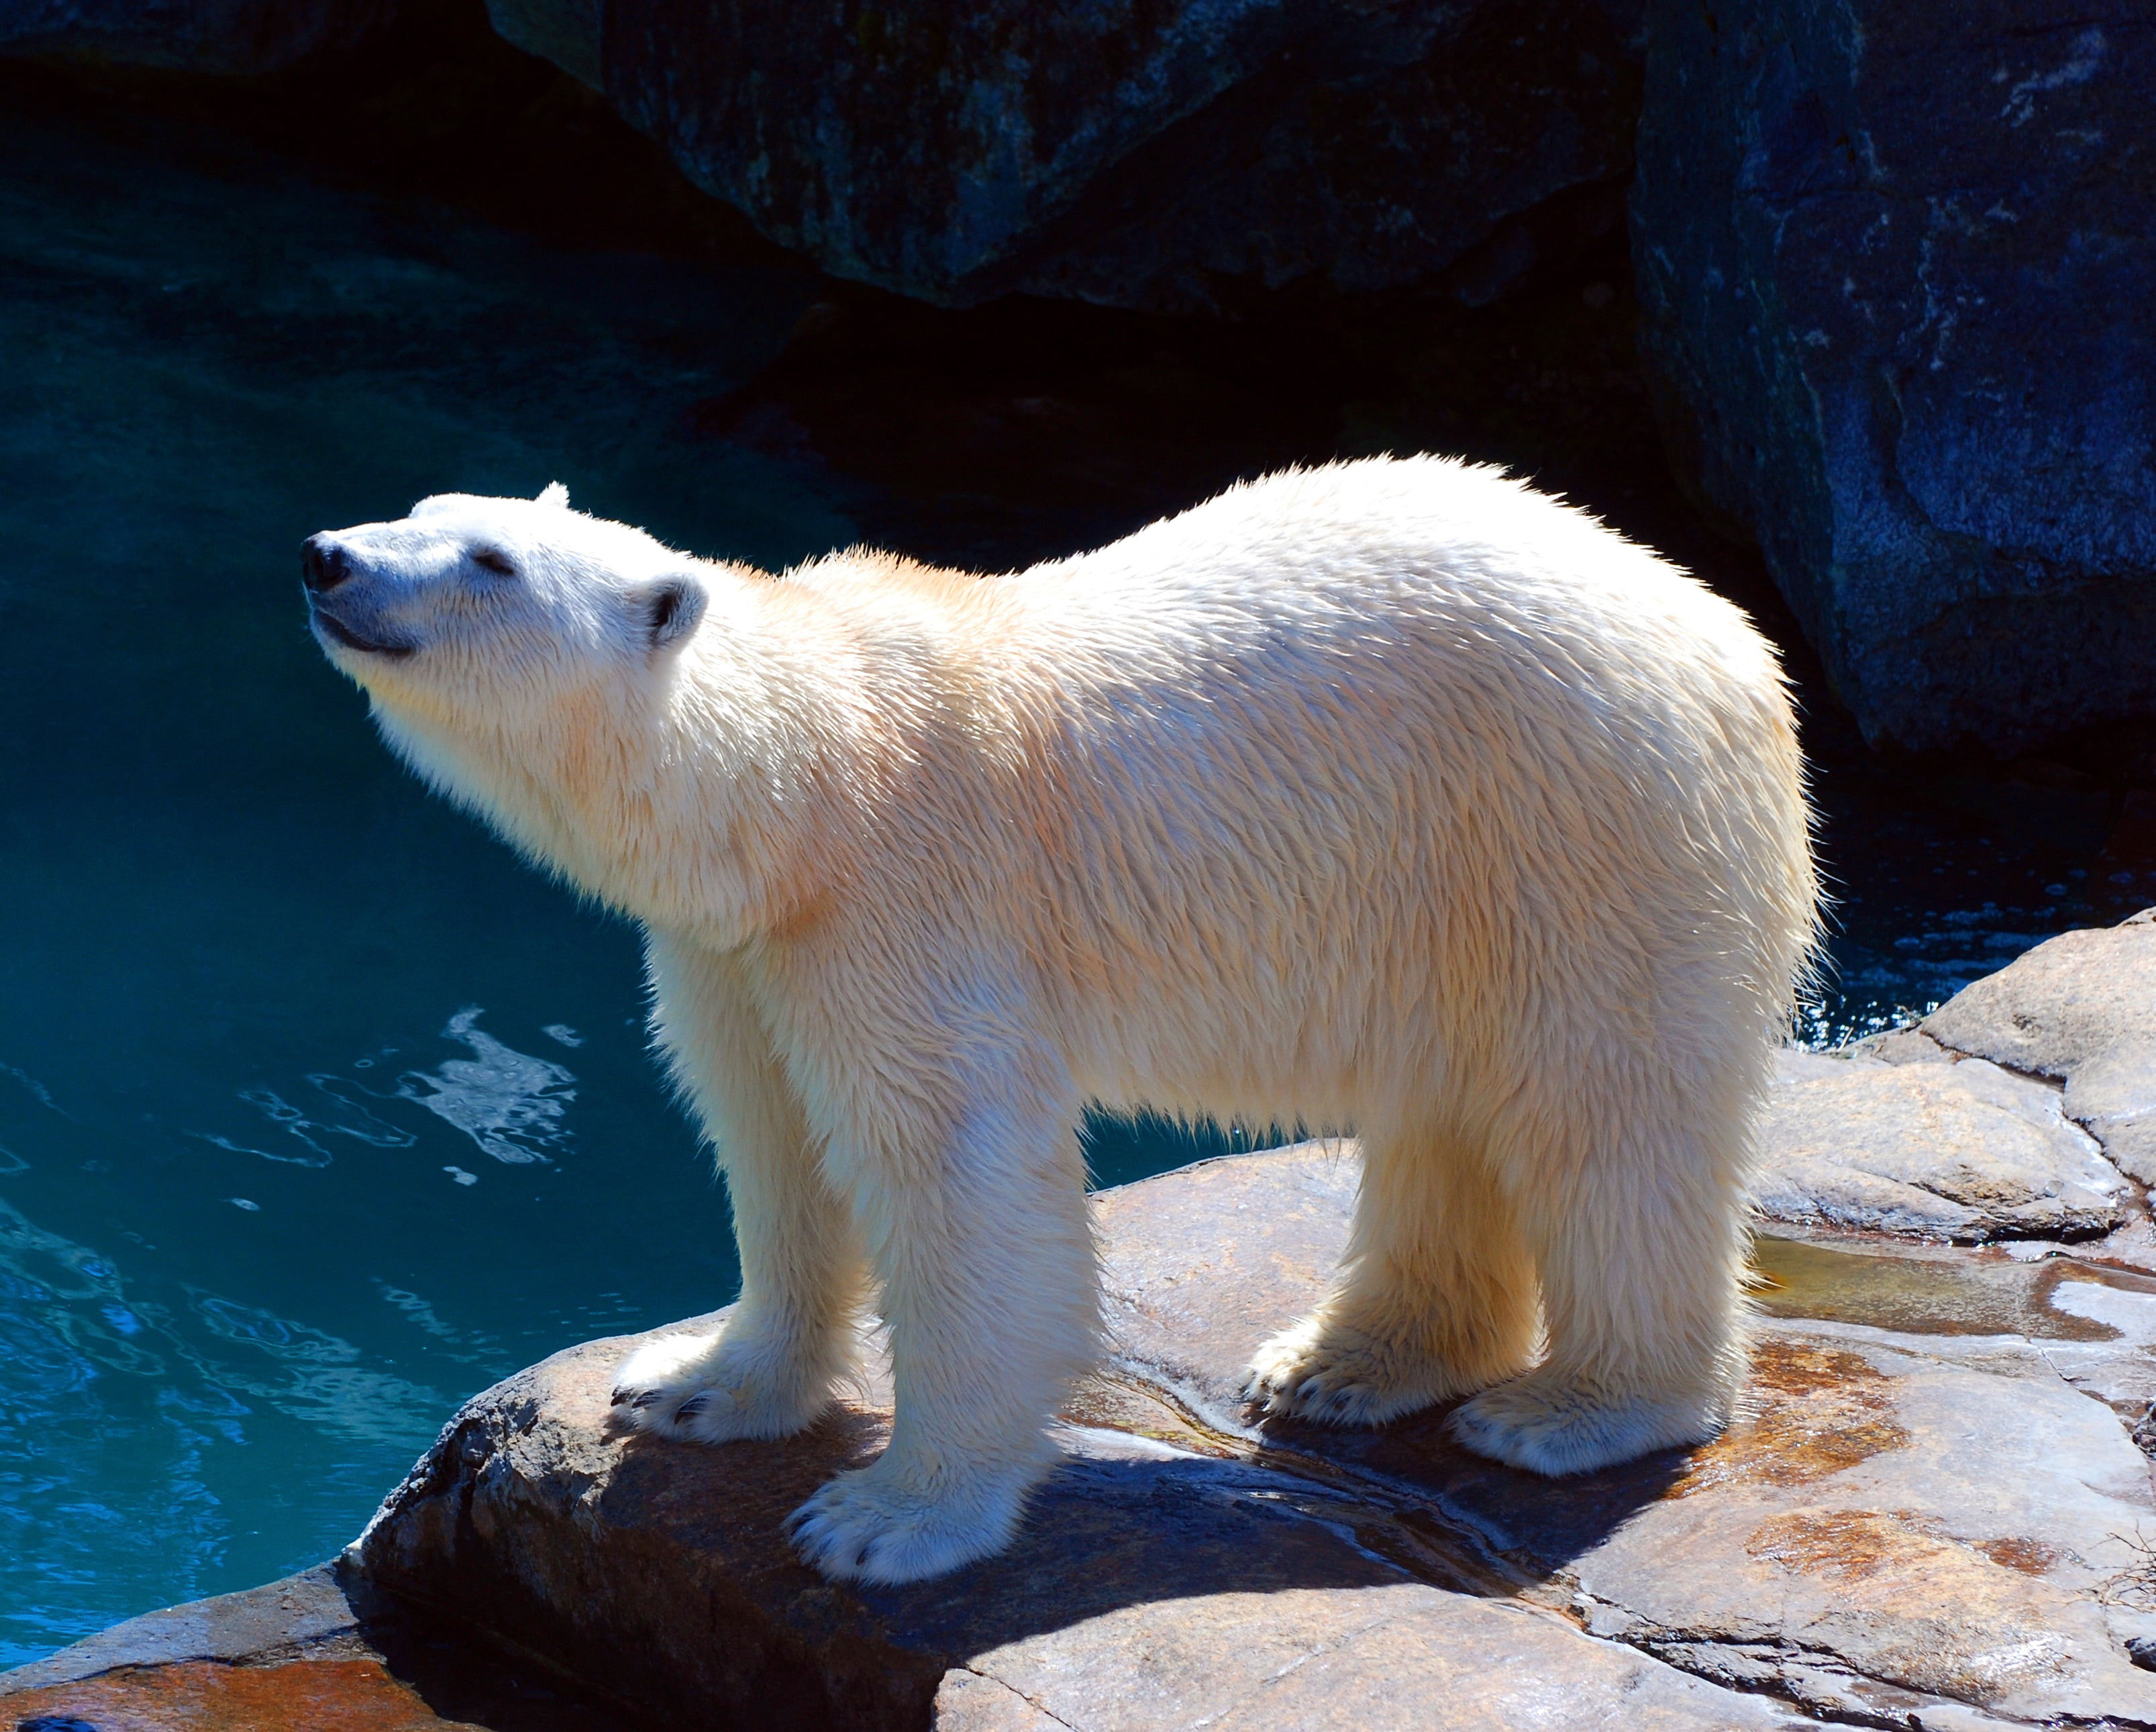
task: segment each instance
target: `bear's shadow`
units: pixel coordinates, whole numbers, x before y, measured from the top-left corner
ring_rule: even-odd
[[[1414,1582],[1479,1596],[1509,1596],[1553,1575],[1670,1491],[1688,1468],[1688,1452],[1672,1449],[1604,1472],[1554,1481],[1485,1460],[1462,1449],[1445,1430],[1450,1405],[1373,1430],[1346,1431],[1286,1424],[1267,1427],[1263,1445],[1244,1460],[1192,1456],[1154,1461],[1068,1457],[1035,1496],[1019,1538],[1006,1553],[938,1580],[903,1587],[854,1590],[892,1635],[906,1643],[966,1657],[1131,1607],[1182,1599],[1306,1589],[1356,1590]]]

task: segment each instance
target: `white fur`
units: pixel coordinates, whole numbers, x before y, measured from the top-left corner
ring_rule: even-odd
[[[1250,1393],[1270,1413],[1363,1424],[1465,1395],[1455,1426],[1473,1448],[1538,1472],[1572,1472],[1711,1434],[1741,1377],[1743,1212],[1753,1110],[1815,930],[1806,814],[1789,709],[1772,651],[1732,606],[1594,521],[1490,470],[1420,458],[1276,475],[1091,553],[999,578],[942,573],[857,550],[773,577],[679,556],[639,533],[542,500],[429,499],[407,520],[339,534],[359,574],[321,604],[401,657],[329,645],[410,761],[540,860],[646,924],[657,1030],[729,1174],[745,1275],[740,1309],[722,1338],[662,1341],[622,1368],[631,1422],[705,1441],[790,1433],[821,1411],[872,1302],[889,1322],[898,1401],[891,1446],[874,1465],[828,1484],[795,1519],[803,1550],[830,1575],[896,1582],[935,1575],[1004,1546],[1048,1457],[1043,1422],[1095,1353],[1099,1298],[1075,1126],[1088,1100],[1359,1129],[1367,1164],[1349,1256],[1320,1311],[1258,1349]],[[473,567],[483,549],[517,565],[511,578]]]

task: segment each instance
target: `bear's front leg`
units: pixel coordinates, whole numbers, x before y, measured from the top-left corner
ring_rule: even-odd
[[[1014,1535],[1027,1493],[1053,1459],[1044,1428],[1070,1382],[1091,1365],[1098,1342],[1099,1290],[1072,1091],[1040,1087],[1040,1066],[955,1064],[967,1092],[923,1113],[921,1097],[865,1089],[852,1135],[831,1145],[829,1167],[851,1192],[882,1287],[897,1401],[888,1448],[871,1466],[834,1478],[794,1514],[792,1531],[803,1557],[829,1576],[892,1585],[932,1577],[1003,1550]]]
[[[654,1030],[679,1082],[699,1109],[727,1181],[743,1277],[741,1298],[722,1332],[664,1335],[634,1354],[615,1375],[614,1406],[639,1430],[705,1442],[790,1436],[813,1422],[829,1404],[834,1384],[856,1366],[858,1326],[866,1309],[866,1266],[850,1210],[827,1183],[796,1094],[773,1051],[736,959],[650,934],[647,960],[655,1000]]]

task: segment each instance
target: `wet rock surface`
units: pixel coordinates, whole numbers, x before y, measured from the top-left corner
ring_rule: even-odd
[[[2059,9],[2022,0],[1943,8],[1753,0],[1713,8],[1660,0],[1650,8],[1646,85],[1630,213],[1645,355],[1666,390],[1669,427],[1707,496],[1750,527],[1842,696],[1869,732],[1921,750],[1972,738],[2002,751],[2106,717],[2146,713],[2156,699],[2155,475],[2123,456],[2156,438],[2156,338],[2140,311],[2156,270],[2155,195],[2142,118],[2156,64],[2156,24],[2134,8]]]
[[[437,1605],[476,1608],[500,1637],[564,1657],[603,1688],[688,1722],[716,1705],[749,1724],[1142,1727],[1197,1722],[1237,1725],[1797,1725],[1805,1719],[1950,1727],[2068,1716],[2156,1724],[2156,1682],[2128,1658],[2127,1638],[2156,1632],[2156,1582],[2133,1536],[2156,1528],[2147,1461],[2128,1436],[2133,1394],[2117,1381],[2156,1337],[2156,1282],[1984,1253],[1933,1253],[1931,1308],[1901,1291],[1897,1258],[1794,1246],[1785,1251],[1880,1267],[1885,1328],[1841,1315],[1804,1318],[1812,1291],[1863,1291],[1862,1281],[1811,1280],[1784,1255],[1757,1344],[1748,1412],[1716,1443],[1570,1481],[1542,1481],[1460,1452],[1435,1411],[1373,1432],[1252,1425],[1239,1395],[1250,1349],[1317,1299],[1343,1243],[1358,1173],[1353,1145],[1314,1145],[1209,1163],[1101,1196],[1113,1354],[1066,1414],[1065,1457],[1009,1555],[932,1584],[862,1592],[822,1583],[786,1550],[780,1520],[823,1477],[880,1447],[889,1418],[880,1387],[793,1443],[702,1449],[623,1436],[609,1428],[608,1385],[627,1341],[591,1343],[536,1367],[472,1403],[379,1518],[356,1555],[374,1581]]]
[[[1196,1722],[1281,1725],[1624,1724],[1635,1702],[1671,1726],[1779,1726],[1783,1713],[1584,1635],[1561,1604],[1509,1592],[1529,1577],[1389,1493],[1274,1462],[1248,1439],[1196,1421],[1144,1380],[1120,1374],[1087,1386],[1064,1434],[1067,1460],[1034,1503],[1022,1542],[1007,1555],[938,1581],[898,1590],[834,1588],[798,1563],[780,1534],[783,1516],[830,1472],[872,1456],[888,1431],[884,1397],[847,1403],[806,1440],[688,1452],[609,1430],[609,1385],[626,1340],[561,1354],[476,1401],[379,1519],[357,1552],[372,1579],[435,1604],[485,1607],[488,1625],[516,1642],[573,1656],[579,1670],[681,1724],[719,1713],[743,1725],[1149,1727]],[[1291,1177],[1296,1164],[1272,1161],[1264,1177]]]

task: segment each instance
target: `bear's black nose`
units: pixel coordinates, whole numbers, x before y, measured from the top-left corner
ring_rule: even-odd
[[[352,574],[347,552],[324,534],[310,537],[303,545],[302,567],[304,584],[308,590],[319,593],[332,589]]]

